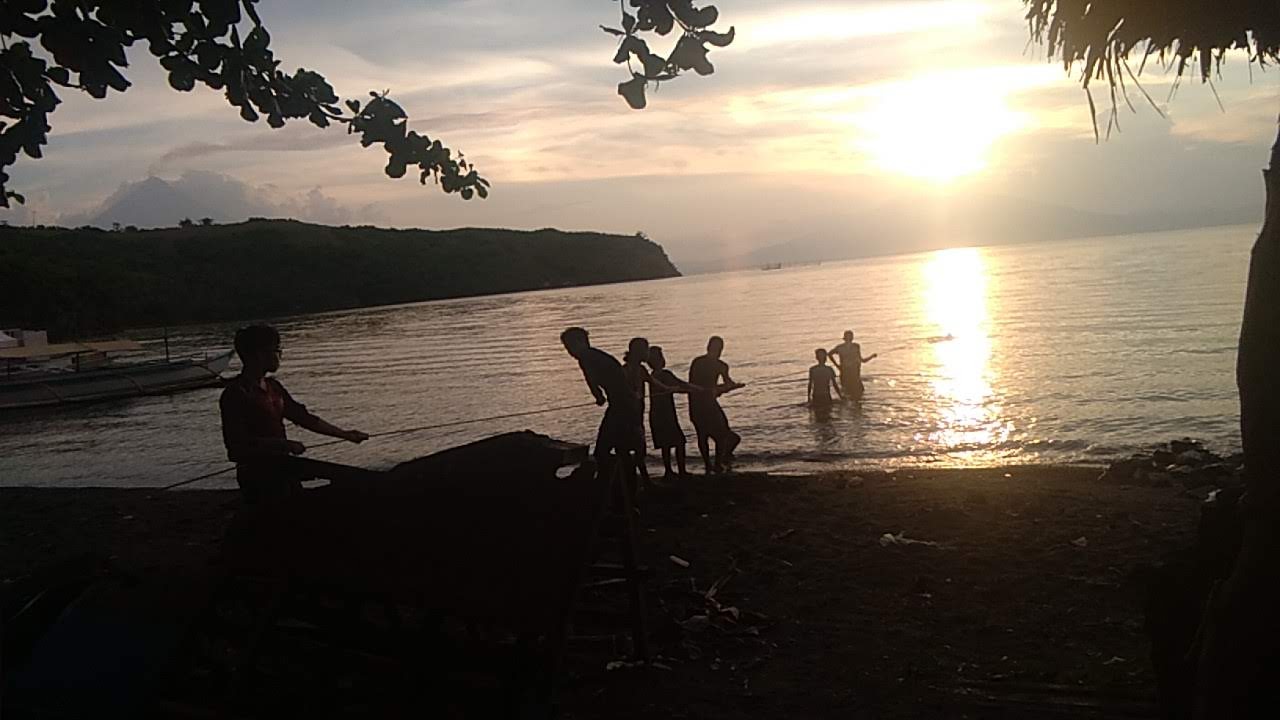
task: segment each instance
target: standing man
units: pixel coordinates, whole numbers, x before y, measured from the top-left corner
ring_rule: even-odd
[[[243,366],[241,374],[227,382],[219,401],[223,438],[229,459],[237,465],[237,480],[247,502],[255,504],[285,499],[301,491],[301,480],[318,478],[334,480],[362,479],[377,474],[359,468],[298,457],[307,449],[302,443],[288,439],[283,421],[287,419],[297,425],[313,432],[359,444],[369,438],[361,431],[342,429],[314,415],[292,397],[279,381],[267,375],[279,369],[282,349],[278,331],[267,325],[253,325],[241,329],[235,334],[234,346]]]
[[[689,413],[697,435],[698,444],[707,474],[724,472],[725,464],[732,461],[733,453],[741,440],[740,436],[731,430],[725,414],[718,401],[719,395],[745,386],[732,380],[728,365],[720,359],[724,348],[724,340],[718,336],[712,336],[708,341],[706,354],[693,359],[689,372],[689,384],[697,386],[696,391],[689,393]],[[708,440],[715,440],[715,458],[712,462]]]
[[[621,364],[612,355],[591,346],[587,331],[579,327],[570,327],[561,333],[561,340],[567,352],[578,361],[586,382],[598,405],[607,407],[597,433],[594,452],[597,461],[601,461],[614,451],[621,457],[630,452],[643,452],[643,417]]]
[[[862,399],[865,389],[861,376],[861,367],[863,363],[868,362],[876,358],[878,354],[873,354],[867,357],[862,357],[860,344],[853,342],[854,334],[851,330],[846,330],[843,335],[843,342],[829,351],[833,363],[838,368],[843,389],[843,397],[857,401]]]
[[[816,365],[810,367],[807,392],[807,403],[812,407],[820,409],[831,407],[832,403],[831,389],[835,390],[836,395],[843,399],[843,395],[840,387],[836,380],[836,375],[833,369],[827,365],[828,351],[820,348],[815,350]]]

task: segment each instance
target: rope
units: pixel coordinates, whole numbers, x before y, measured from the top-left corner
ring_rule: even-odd
[[[371,438],[413,433],[422,431],[452,427],[483,422],[550,413],[596,406],[596,403],[592,402],[527,411],[473,419],[456,421],[376,433],[369,436]],[[320,444],[315,448],[346,441],[339,440]]]
[[[464,420],[394,430],[371,434],[370,438],[384,437],[407,434],[485,422],[557,412],[594,406],[595,402],[578,404]],[[795,383],[806,380],[802,377],[796,377],[797,370],[788,373],[752,382],[748,387]],[[163,491],[173,489],[227,473],[236,468],[231,466],[158,488]],[[946,335],[919,339],[882,351],[880,355],[902,350],[919,341],[931,344],[953,340],[954,336]],[[341,438],[309,446],[310,450],[348,442]]]
[[[220,475],[224,474],[236,468],[233,465],[222,469],[211,472],[159,488],[161,491],[168,490]]]
[[[791,384],[808,381],[806,377],[798,377],[792,374],[787,376],[764,381],[754,382],[746,386],[749,388],[781,384]]]
[[[949,335],[934,336],[922,338],[916,338],[901,344],[875,353],[877,357],[907,349],[919,343],[930,344],[936,344],[956,340],[955,336]],[[796,373],[804,371],[798,370],[782,375],[774,376],[751,382],[747,387],[754,387],[777,384],[806,381],[805,377],[796,377]],[[895,374],[883,373],[876,373],[875,377],[906,376],[915,376],[910,373],[899,373]],[[874,377],[867,377],[868,381]]]
[[[802,379],[796,376],[800,373],[808,371],[798,369],[781,375],[774,376],[760,380],[750,382],[747,387],[750,387],[773,384],[783,381],[792,381]]]
[[[596,406],[593,402],[505,414],[501,415],[440,423],[429,425],[393,430],[370,434],[369,438],[385,437],[415,433],[430,430],[446,428],[478,423],[522,417]],[[191,478],[159,488],[161,490],[169,490],[226,473],[236,469],[232,466]],[[308,449],[316,449],[347,442],[341,438],[308,446]]]

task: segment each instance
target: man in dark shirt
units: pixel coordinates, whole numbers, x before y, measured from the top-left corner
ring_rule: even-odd
[[[723,339],[718,336],[712,336],[707,343],[707,353],[694,359],[689,369],[689,383],[699,389],[689,394],[689,413],[697,435],[698,444],[707,474],[723,472],[726,463],[730,462],[741,437],[730,429],[726,416],[718,401],[718,395],[743,387],[729,376],[729,366],[720,359],[724,345]],[[713,464],[710,453],[709,440],[715,440],[715,459]]]
[[[237,480],[248,502],[258,502],[286,498],[301,489],[300,480],[316,478],[339,480],[367,477],[371,472],[352,467],[297,457],[307,450],[302,443],[288,439],[283,420],[288,420],[299,426],[317,433],[359,444],[369,437],[363,432],[342,429],[314,415],[292,397],[280,382],[266,374],[278,371],[281,355],[280,338],[276,329],[263,325],[244,327],[235,334],[235,348],[243,366],[241,374],[227,383],[219,401],[223,436],[229,459],[237,464]]]
[[[561,340],[568,353],[577,360],[586,382],[598,405],[607,407],[597,433],[594,454],[598,460],[605,458],[613,451],[622,456],[626,452],[643,452],[643,434],[637,435],[635,428],[641,426],[643,415],[634,397],[621,364],[609,354],[591,346],[587,331],[579,327],[570,327],[561,334]]]

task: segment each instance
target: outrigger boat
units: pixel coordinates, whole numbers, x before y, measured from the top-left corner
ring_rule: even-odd
[[[220,384],[230,362],[232,351],[226,351],[210,356],[175,359],[166,358],[116,364],[111,355],[117,353],[143,351],[145,347],[133,340],[117,340],[75,343],[48,343],[44,332],[7,330],[0,332],[0,410],[41,407],[139,396],[164,394]]]

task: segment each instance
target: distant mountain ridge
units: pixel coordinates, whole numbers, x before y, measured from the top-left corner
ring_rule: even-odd
[[[675,277],[680,274],[659,245],[645,237],[547,229],[531,231],[474,228],[440,231],[326,226],[293,221],[260,219],[234,224],[113,232],[84,229],[2,227],[0,236],[0,325],[46,328],[56,335],[82,337],[125,328],[258,318],[528,290]]]
[[[1130,216],[1088,211],[1058,205],[997,196],[988,196],[951,201],[930,198],[897,198],[851,210],[833,210],[832,217],[843,218],[842,231],[812,231],[725,257],[680,260],[682,270],[694,273],[757,268],[778,264],[788,265],[920,252],[959,246],[985,246],[1166,231],[1237,224],[1259,219],[1257,209],[1250,206],[1170,213],[1157,221],[1145,216]],[[792,234],[789,229],[780,228],[778,235]]]

